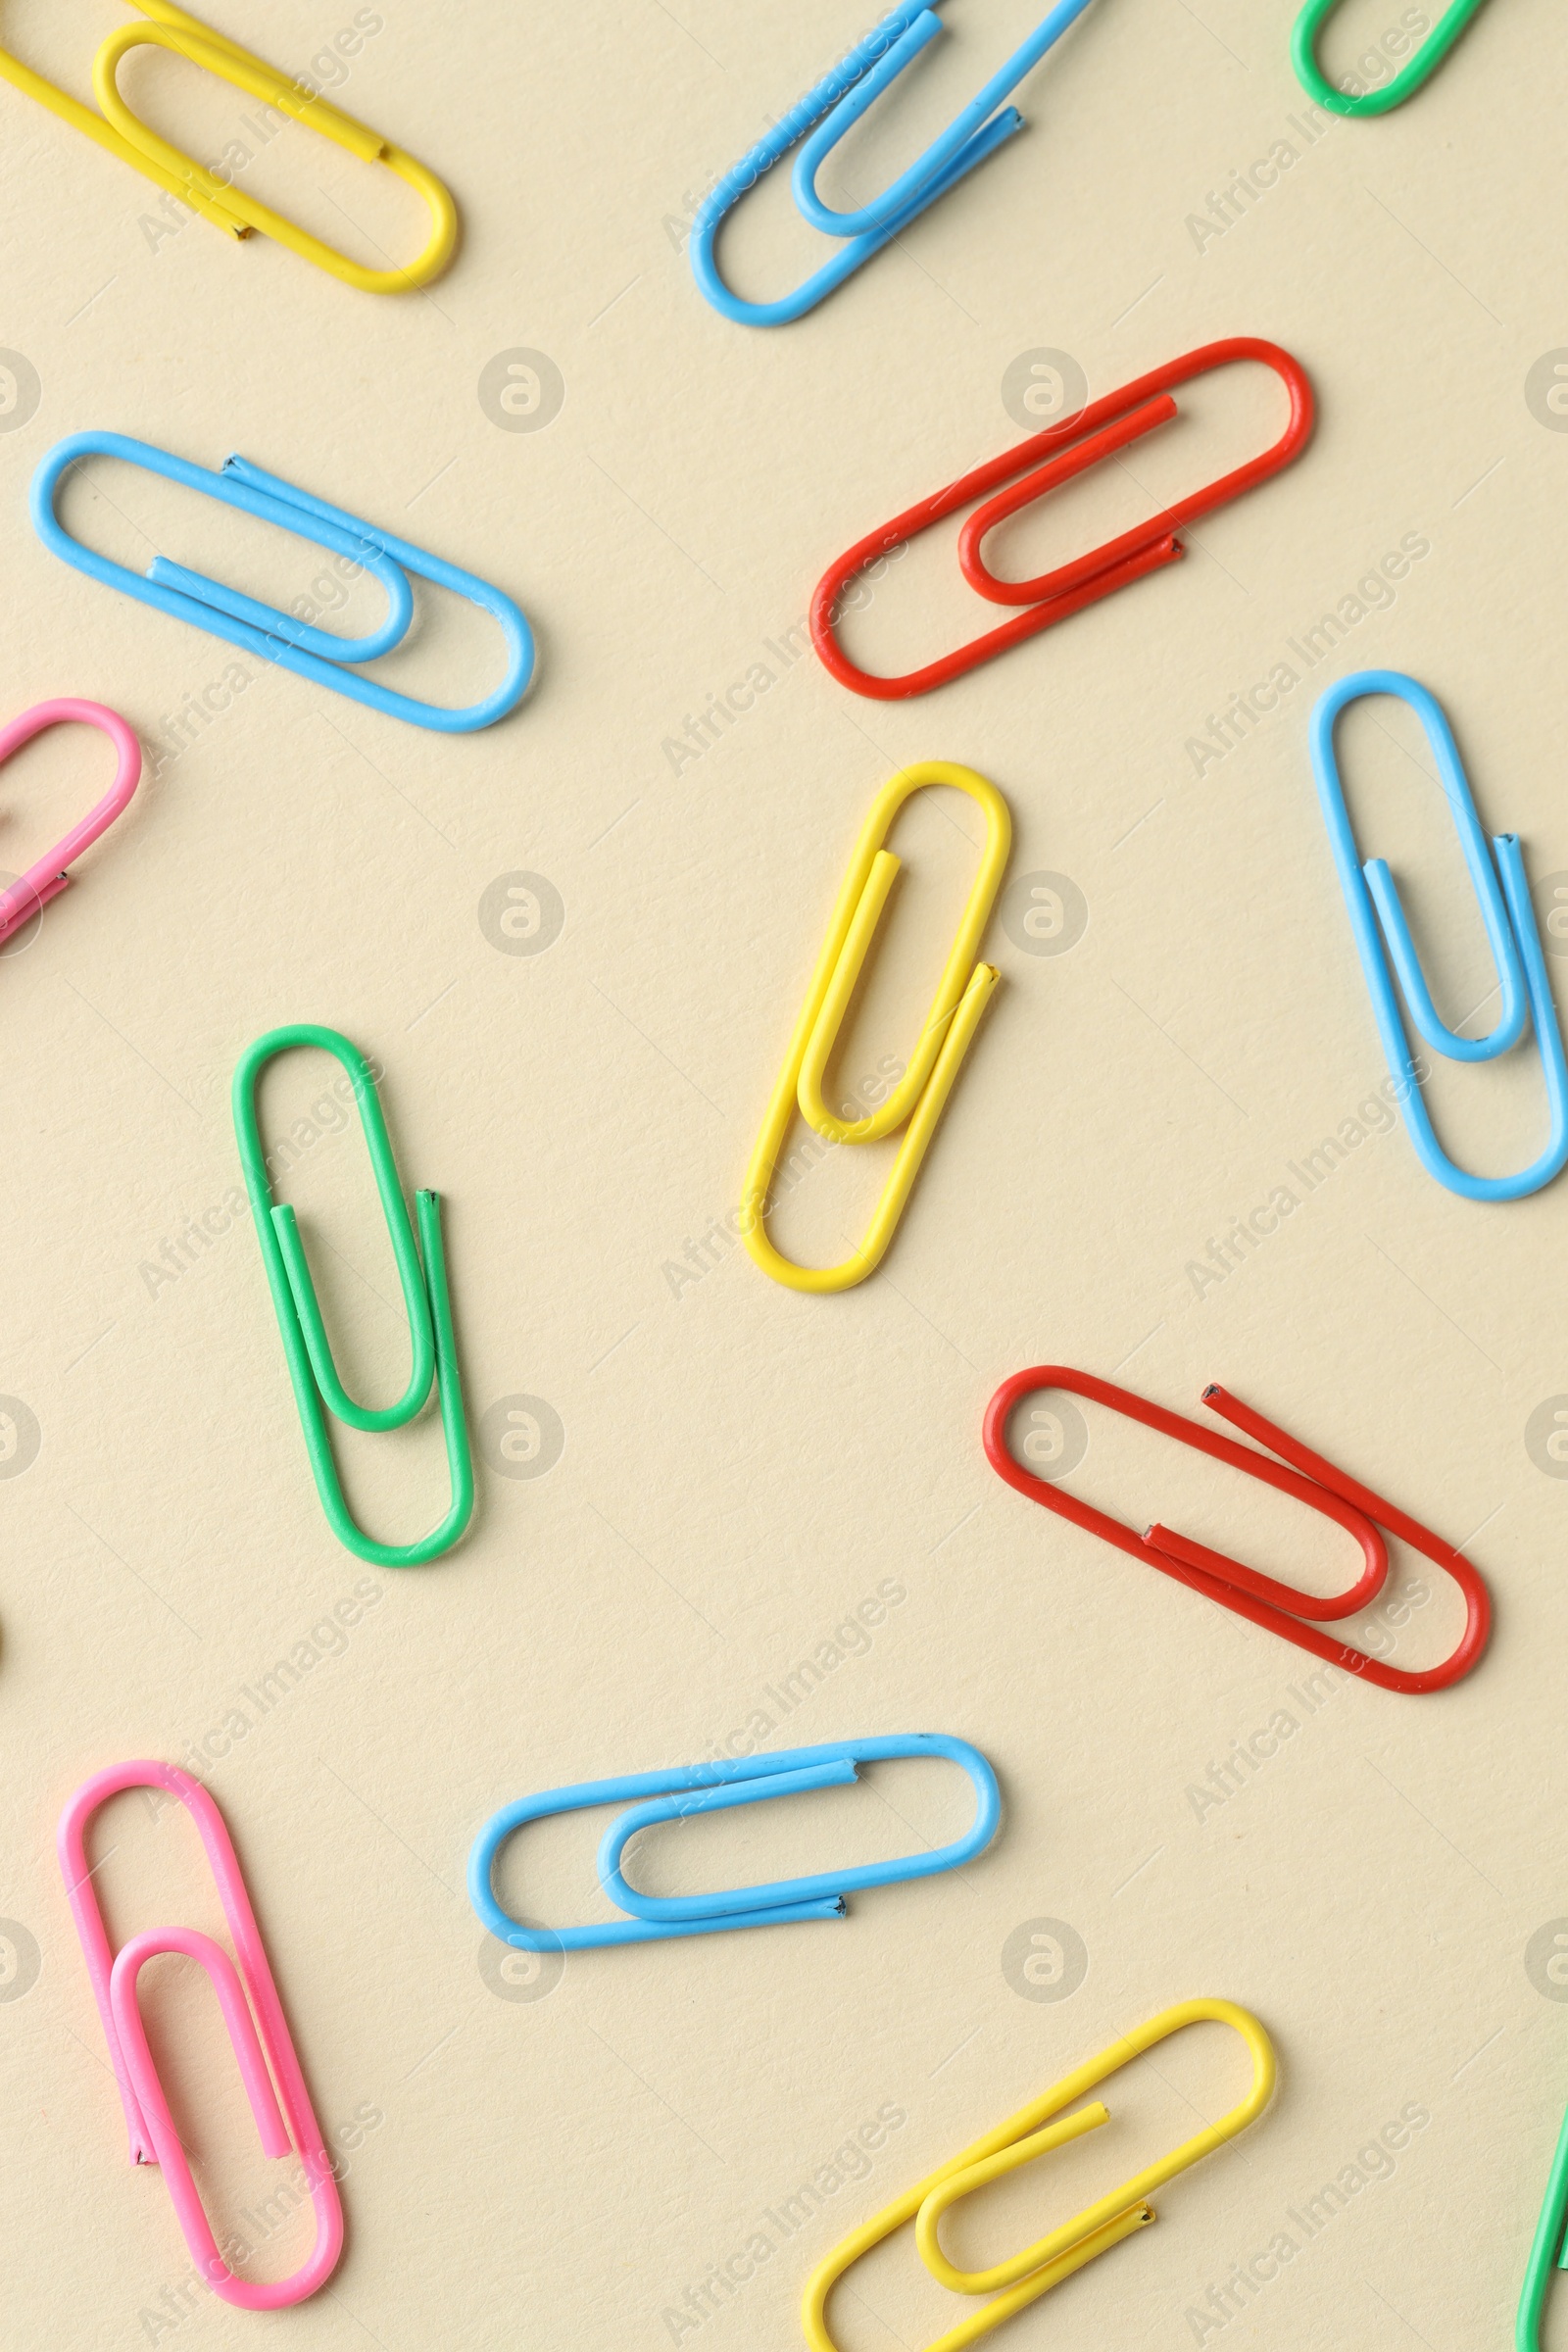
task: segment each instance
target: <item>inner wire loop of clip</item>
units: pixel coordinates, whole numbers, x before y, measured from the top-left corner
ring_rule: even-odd
[[[138,1759],[100,1771],[74,1792],[61,1819],[58,1841],[61,1865],[127,2124],[131,2163],[162,2168],[198,2276],[218,2297],[238,2308],[261,2312],[292,2306],[315,2292],[330,2278],[343,2246],[343,2219],[332,2163],[314,2111],[232,1842],[213,1798],[191,1777],[175,1766]],[[309,2187],[317,2223],[316,2244],[306,2262],[285,2279],[255,2283],[237,2278],[219,2250],[149,2047],[137,1998],[138,1975],[151,1958],[172,1952],[193,1960],[206,1972],[220,2005],[266,2156],[296,2156]],[[153,1929],[133,1936],[113,1956],[84,1848],[90,1819],[110,1797],[134,1787],[162,1788],[187,1808],[206,1849],[238,1964],[206,1934],[183,1928]]]
[[[930,2174],[847,2238],[811,2273],[801,2311],[804,2335],[811,2352],[840,2352],[827,2327],[826,2308],[831,2290],[858,2260],[912,2220],[919,2258],[938,2283],[958,2294],[995,2297],[936,2339],[925,2352],[959,2352],[1156,2217],[1147,2199],[1159,2187],[1242,2132],[1263,2111],[1277,2080],[1275,2055],[1265,2029],[1249,2011],[1229,2001],[1200,1997],[1172,2006],[1069,2074],[1057,2084]],[[938,2228],[946,2211],[989,2182],[1109,2121],[1108,2109],[1100,2101],[1053,2123],[1062,2109],[1160,2041],[1198,2023],[1222,2023],[1241,2034],[1252,2061],[1252,2080],[1247,2094],[1231,2110],[1015,2256],[981,2272],[956,2271],[942,2249]]]
[[[1416,1695],[1446,1688],[1471,1672],[1487,1645],[1492,1621],[1488,1588],[1468,1560],[1441,1538],[1214,1384],[1204,1389],[1202,1402],[1281,1458],[1277,1460],[1100,1378],[1056,1364],[1017,1372],[1000,1387],[984,1414],[983,1443],[992,1467],[1015,1490],[1065,1519],[1343,1671],[1391,1691]],[[1336,1522],[1355,1539],[1363,1551],[1364,1569],[1351,1589],[1327,1597],[1300,1592],[1156,1523],[1143,1534],[1023,1467],[1007,1446],[1007,1422],[1021,1400],[1047,1389],[1080,1396],[1236,1468]],[[1319,1624],[1345,1619],[1369,1605],[1383,1588],[1389,1567],[1385,1529],[1443,1570],[1459,1588],[1466,1604],[1466,1628],[1453,1653],[1437,1667],[1416,1671],[1392,1666],[1316,1630]]]
[[[993,784],[969,768],[944,761],[924,761],[898,771],[878,793],[860,832],[744,1180],[740,1217],[741,1233],[753,1260],[776,1282],[805,1293],[827,1294],[850,1289],[870,1275],[888,1249],[951,1091],[1000,974],[976,956],[1010,852],[1011,824],[1007,807]],[[873,1112],[861,1118],[838,1117],[823,1093],[827,1067],[901,860],[882,846],[901,807],[915,793],[942,784],[962,792],[979,806],[987,832],[979,867],[932,1004],[903,1077]],[[840,1265],[824,1268],[803,1267],[780,1254],[765,1230],[779,1159],[797,1110],[829,1143],[862,1144],[883,1139],[905,1126],[904,1139],[861,1244]]]
[[[1186,553],[1176,532],[1276,474],[1298,455],[1311,431],[1314,412],[1311,387],[1298,362],[1276,344],[1251,338],[1232,338],[1202,347],[1163,366],[984,464],[861,539],[830,566],[811,596],[810,626],[815,651],[832,675],[855,692],[879,700],[905,700],[939,687]],[[1025,581],[1005,581],[989,569],[983,541],[1004,519],[1179,415],[1171,389],[1222,367],[1248,360],[1275,369],[1289,393],[1290,415],[1281,437],[1263,452],[1089,553]],[[1017,616],[912,671],[896,676],[869,674],[847,657],[837,637],[840,599],[856,574],[977,499],[985,501],[964,524],[959,541],[959,564],[971,586],[992,603],[1027,607]]]

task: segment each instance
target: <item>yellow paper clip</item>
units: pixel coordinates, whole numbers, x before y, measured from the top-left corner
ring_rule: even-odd
[[[1240,2132],[1260,2114],[1273,2092],[1276,2071],[1274,2051],[1264,2028],[1250,2012],[1226,2000],[1200,1998],[1171,2006],[1072,2073],[1050,2090],[927,2177],[838,2246],[810,2275],[802,2306],[803,2330],[811,2352],[839,2352],[825,2323],[829,2291],[857,2260],[912,2219],[920,2257],[937,2281],[963,2295],[995,2294],[992,2302],[937,2338],[926,2352],[959,2352],[1156,2216],[1146,2200],[1155,2189]],[[937,2235],[942,2215],[955,2203],[1001,2176],[1108,2121],[1107,2109],[1099,2101],[1052,2125],[1047,2120],[1136,2057],[1186,2027],[1200,2022],[1225,2023],[1243,2035],[1252,2059],[1252,2081],[1247,2095],[1228,2113],[1012,2258],[982,2272],[960,2273],[945,2257]]]
[[[866,1279],[885,1253],[984,1008],[1000,975],[994,966],[974,960],[1010,851],[1011,827],[1007,807],[993,784],[969,768],[944,761],[926,761],[900,770],[877,795],[857,845],[745,1178],[740,1223],[750,1255],[776,1282],[816,1295],[843,1291]],[[827,1105],[823,1092],[826,1069],[901,860],[882,847],[902,805],[922,788],[950,785],[972,799],[985,814],[987,836],[979,867],[931,1007],[906,1070],[882,1104],[862,1119],[840,1119]],[[883,1139],[907,1122],[906,1132],[861,1246],[835,1267],[805,1268],[782,1256],[765,1232],[778,1158],[797,1109],[817,1133],[832,1143],[861,1144]]]
[[[94,58],[93,78],[100,116],[0,48],[0,75],[237,239],[258,229],[350,285],[374,294],[408,290],[426,284],[443,270],[455,247],[459,225],[451,193],[424,166],[374,131],[166,0],[132,0],[147,21],[125,25],[103,41]],[[318,131],[365,161],[383,164],[421,194],[432,215],[432,232],[420,256],[405,268],[368,270],[166,142],[131,112],[116,87],[118,62],[129,50],[144,43],[166,48]]]

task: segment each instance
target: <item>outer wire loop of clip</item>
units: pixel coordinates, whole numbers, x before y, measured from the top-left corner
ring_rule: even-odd
[[[1173,2005],[1068,2075],[1057,2084],[929,2175],[841,2243],[809,2276],[802,2307],[803,2331],[811,2352],[840,2352],[827,2327],[826,2309],[832,2289],[858,2260],[912,2220],[920,2258],[937,2282],[963,2295],[996,2294],[980,2310],[942,2334],[925,2352],[960,2352],[1155,2217],[1147,2199],[1157,2188],[1244,2131],[1265,2108],[1275,2087],[1276,2062],[1268,2035],[1255,2016],[1229,2001],[1201,1998]],[[953,2204],[1000,2177],[1109,2120],[1101,2101],[1054,2123],[1061,2110],[1145,2051],[1190,2025],[1211,2022],[1230,2026],[1243,2037],[1252,2061],[1252,2082],[1242,2100],[1221,2117],[1018,2255],[980,2273],[959,2273],[942,2252],[938,2230],[942,2216]]]
[[[1322,696],[1312,711],[1309,745],[1318,796],[1389,1070],[1396,1081],[1408,1133],[1422,1165],[1446,1188],[1468,1200],[1498,1201],[1528,1197],[1552,1180],[1568,1158],[1568,1067],[1519,842],[1513,834],[1494,836],[1489,852],[1451,728],[1441,706],[1425,687],[1402,673],[1373,669],[1346,676]],[[1393,877],[1383,859],[1361,860],[1346,804],[1333,734],[1339,715],[1349,703],[1379,693],[1403,701],[1420,718],[1476,895],[1498,978],[1501,1010],[1495,1026],[1481,1040],[1458,1037],[1436,1011]],[[1461,1169],[1443,1152],[1422,1096],[1390,968],[1391,962],[1413,1023],[1427,1044],[1444,1059],[1471,1062],[1494,1058],[1518,1043],[1529,1014],[1540,1050],[1549,1110],[1548,1142],[1534,1161],[1512,1176],[1485,1177]]]
[[[167,0],[134,0],[144,20],[110,34],[94,56],[93,79],[102,114],[95,113],[1,49],[0,75],[236,239],[261,230],[344,282],[374,294],[407,291],[429,283],[447,266],[457,242],[458,217],[449,190],[426,167],[301,83],[296,82]],[[200,165],[150,129],[128,109],[115,82],[119,61],[129,49],[145,44],[160,46],[308,125],[364,161],[383,165],[416,189],[432,215],[432,230],[421,253],[408,267],[368,270]]]
[[[1017,1493],[1345,1672],[1391,1691],[1416,1695],[1446,1688],[1470,1672],[1486,1648],[1492,1623],[1488,1588],[1468,1560],[1425,1527],[1214,1384],[1203,1390],[1203,1402],[1271,1452],[1278,1460],[1092,1375],[1055,1364],[1019,1371],[1001,1386],[986,1410],[982,1437],[990,1464]],[[1007,1420],[1021,1400],[1051,1388],[1083,1396],[1245,1472],[1337,1522],[1360,1543],[1366,1566],[1349,1592],[1326,1597],[1301,1592],[1155,1523],[1141,1538],[1133,1528],[1025,1469],[1007,1447]],[[1414,1671],[1394,1667],[1317,1631],[1317,1625],[1346,1617],[1374,1600],[1387,1576],[1386,1529],[1442,1570],[1458,1586],[1467,1605],[1465,1630],[1451,1656],[1434,1668]]]
[[[61,1865],[128,2127],[131,2163],[162,2167],[198,2275],[222,2301],[247,2310],[273,2310],[296,2304],[318,2290],[332,2273],[342,2248],[343,2222],[332,2163],[314,2111],[233,1846],[217,1806],[204,1788],[177,1766],[138,1759],[97,1773],[74,1793],[61,1819],[58,1841]],[[135,1994],[139,1973],[150,1957],[180,1952],[204,1967],[220,2003],[265,2151],[270,2158],[296,2154],[309,2184],[317,2222],[316,2245],[306,2263],[285,2279],[257,2284],[237,2278],[219,2252],[150,2052]],[[201,1933],[173,1927],[144,1932],[112,1955],[84,1847],[92,1815],[112,1796],[131,1788],[163,1788],[189,1811],[208,1856],[238,1963]]]
[[[95,728],[109,738],[117,753],[116,774],[107,792],[54,847],[0,892],[0,945],[11,938],[70,884],[69,864],[105,832],[131,801],[141,774],[141,749],[133,730],[120,714],[97,703],[74,698],[60,698],[36,705],[0,728],[0,765],[39,734],[58,724],[82,723]]]
[[[858,841],[747,1170],[742,1192],[741,1230],[750,1255],[773,1280],[800,1291],[821,1295],[850,1289],[872,1273],[891,1243],[940,1116],[999,976],[996,967],[974,959],[1011,851],[1010,815],[999,791],[976,771],[946,761],[924,761],[898,771],[877,794]],[[973,886],[927,1017],[903,1080],[869,1117],[841,1120],[828,1107],[823,1091],[826,1068],[900,861],[882,846],[901,807],[916,792],[937,785],[949,785],[973,799],[985,818],[986,838]],[[766,1231],[770,1196],[781,1152],[798,1110],[825,1139],[852,1144],[879,1140],[905,1125],[905,1137],[862,1242],[850,1257],[832,1268],[805,1268],[780,1254]]]
[[[830,1742],[817,1746],[580,1784],[520,1800],[495,1813],[471,1847],[467,1870],[469,1900],[491,1935],[515,1948],[539,1952],[595,1948],[842,1916],[850,1892],[948,1872],[974,1858],[992,1841],[1000,1822],[1001,1796],[991,1765],[969,1742],[945,1735],[906,1735]],[[858,1764],[916,1757],[945,1757],[966,1772],[977,1794],[975,1818],[964,1836],[933,1851],[789,1880],[691,1896],[655,1898],[628,1886],[621,1866],[624,1847],[637,1831],[654,1824],[856,1781]],[[623,1921],[556,1930],[528,1927],[502,1908],[493,1888],[494,1866],[506,1841],[530,1822],[594,1806],[625,1802],[630,1806],[604,1834],[597,1867],[604,1891],[628,1917]]]
[[[810,628],[817,655],[837,681],[872,699],[899,700],[928,693],[1184,554],[1178,530],[1258,485],[1295,460],[1309,437],[1315,413],[1310,385],[1299,364],[1280,346],[1254,338],[1231,338],[1207,345],[1150,372],[972,470],[864,537],[830,566],[811,596]],[[1220,368],[1246,360],[1271,367],[1286,386],[1291,410],[1282,435],[1263,452],[1102,546],[1028,581],[1004,582],[986,567],[981,542],[1008,515],[1179,413],[1169,390]],[[960,533],[960,565],[972,585],[991,601],[1027,606],[1016,617],[912,671],[890,677],[865,672],[845,654],[837,638],[839,600],[857,572],[976,500],[985,501]]]
[[[534,644],[529,623],[511,598],[487,582],[342,511],[234,455],[217,472],[117,432],[86,432],[68,437],[43,459],[33,478],[29,500],[35,531],[51,553],[96,580],[384,714],[439,732],[472,732],[495,723],[519,703],[533,675]],[[336,637],[158,556],[143,576],[84,546],[63,527],[54,510],[60,484],[70,466],[93,454],[115,458],[171,479],[357,562],[386,588],[389,613],[377,629],[356,640]],[[472,705],[452,710],[400,693],[345,665],[386,654],[404,640],[414,609],[409,572],[449,590],[492,615],[502,631],[508,654],[507,675],[491,694]]]
[[[1294,25],[1291,43],[1292,62],[1300,83],[1316,104],[1347,117],[1380,116],[1401,105],[1429,79],[1450,51],[1482,5],[1484,0],[1453,0],[1409,63],[1385,86],[1355,94],[1337,87],[1325,75],[1315,54],[1321,28],[1342,0],[1306,0]]]
[[[903,0],[850,50],[842,62],[818,80],[714,187],[699,209],[689,243],[694,276],[709,303],[734,322],[761,326],[789,323],[808,313],[1024,125],[1017,109],[998,102],[1031,70],[1091,2],[1060,0],[1036,30],[916,163],[870,204],[850,213],[834,213],[815,192],[815,174],[830,151],[944,26],[926,0]],[[722,222],[746,193],[805,138],[794,172],[795,203],[808,222],[843,240],[842,247],[789,294],[766,302],[750,302],[731,291],[717,268],[716,241]]]
[[[301,1022],[274,1029],[254,1042],[236,1065],[231,1091],[240,1159],[311,1465],[325,1515],[337,1540],[363,1559],[391,1569],[424,1564],[455,1545],[472,1514],[474,1490],[437,1195],[420,1191],[416,1200],[419,1243],[416,1242],[373,1077],[360,1050],[338,1031]],[[337,1371],[292,1206],[272,1203],[270,1177],[257,1123],[255,1092],[264,1065],[279,1053],[302,1047],[322,1050],[335,1057],[350,1078],[387,1229],[411,1334],[411,1370],[405,1393],[392,1406],[368,1408],[348,1396]],[[405,1544],[382,1544],[365,1534],[349,1511],[333,1453],[325,1414],[361,1432],[380,1433],[406,1426],[426,1403],[433,1380],[437,1390],[451,1489],[451,1504],[441,1523],[424,1538]]]

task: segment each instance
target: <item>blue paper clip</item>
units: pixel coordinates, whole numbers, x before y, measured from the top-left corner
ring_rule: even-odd
[[[1494,1201],[1528,1197],[1553,1179],[1568,1157],[1568,1069],[1517,835],[1494,836],[1495,867],[1479,821],[1457,747],[1443,709],[1427,689],[1403,673],[1370,669],[1344,678],[1322,696],[1311,714],[1311,756],[1320,802],[1390,1072],[1403,1087],[1402,1110],[1411,1140],[1426,1170],[1453,1193],[1469,1200]],[[1421,720],[1478,900],[1499,983],[1500,1012],[1495,1027],[1480,1039],[1461,1038],[1443,1022],[1434,1005],[1393,876],[1381,858],[1361,862],[1346,805],[1334,746],[1334,721],[1348,703],[1378,693],[1405,701]],[[1529,1166],[1511,1177],[1482,1177],[1460,1169],[1442,1151],[1426,1109],[1389,967],[1391,960],[1411,1018],[1426,1044],[1446,1059],[1472,1063],[1496,1057],[1518,1044],[1530,1016],[1541,1052],[1551,1121],[1548,1146]]]
[[[991,1842],[1000,1822],[1001,1799],[995,1774],[983,1754],[963,1740],[941,1734],[866,1739],[581,1784],[518,1801],[500,1810],[486,1825],[470,1851],[467,1875],[469,1900],[492,1936],[515,1948],[545,1952],[635,1943],[844,1915],[849,1892],[942,1873],[972,1859]],[[947,1758],[967,1772],[977,1795],[975,1819],[964,1837],[933,1851],[780,1882],[691,1896],[656,1898],[629,1886],[620,1866],[624,1846],[637,1832],[651,1825],[857,1781],[859,1763],[927,1756]],[[601,1886],[628,1920],[556,1931],[525,1926],[503,1909],[492,1888],[493,1868],[501,1847],[526,1823],[575,1810],[636,1799],[612,1823],[600,1845],[597,1866]]]
[[[490,584],[347,514],[234,455],[216,472],[135,439],[109,431],[69,436],[44,457],[33,478],[30,497],[33,525],[44,545],[68,564],[112,587],[392,717],[443,732],[470,732],[491,725],[515,707],[530,683],[535,656],[530,625],[513,601]],[[210,496],[357,562],[386,588],[389,613],[377,629],[358,639],[336,637],[158,556],[142,576],[83,546],[63,528],[54,510],[58,487],[68,467],[91,454],[117,458]],[[464,709],[447,709],[391,690],[343,665],[372,661],[401,644],[414,614],[410,572],[455,592],[494,616],[508,648],[508,675],[486,699]]]
[[[690,241],[693,274],[709,302],[733,321],[761,326],[783,324],[804,316],[1022,126],[1024,119],[1016,108],[1000,104],[1090,5],[1090,0],[1061,0],[937,140],[879,198],[852,212],[836,212],[816,193],[815,176],[833,148],[945,26],[927,0],[900,0],[900,4],[847,53],[715,186],[697,213]],[[719,273],[715,256],[716,235],[725,217],[745,194],[805,137],[792,176],[796,206],[809,224],[847,241],[843,249],[788,295],[767,303],[751,303],[733,294]]]

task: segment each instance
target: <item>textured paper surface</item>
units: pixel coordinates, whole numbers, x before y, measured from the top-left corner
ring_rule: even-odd
[[[785,2351],[807,2272],[848,2230],[1118,2033],[1190,1995],[1253,2006],[1276,2036],[1282,2086],[1271,2113],[1232,2149],[1170,2186],[1159,2227],[1010,2324],[1009,2345],[1456,2351],[1504,2342],[1568,2082],[1568,1864],[1561,1823],[1561,1187],[1496,1208],[1452,1200],[1374,1122],[1383,1063],[1317,808],[1304,745],[1316,695],[1348,667],[1388,664],[1424,680],[1459,736],[1485,824],[1519,833],[1544,912],[1568,873],[1560,777],[1564,325],[1558,228],[1568,201],[1559,26],[1549,0],[1487,8],[1418,101],[1380,122],[1307,113],[1287,54],[1291,0],[1101,0],[1022,93],[1027,131],[807,321],[755,333],[701,301],[682,251],[702,190],[862,28],[829,1],[374,11],[338,97],[442,172],[465,219],[457,266],[427,295],[358,297],[261,238],[237,247],[9,89],[0,539],[8,585],[5,711],[74,693],[123,710],[150,747],[128,814],[0,975],[6,1006],[0,2166],[8,2185],[5,2342]],[[274,2317],[228,2312],[192,2284],[169,2198],[135,2173],[53,1855],[60,1805],[90,1772],[124,1755],[194,1759],[241,1854],[322,2122],[346,2160],[348,2249],[327,2291]],[[1094,396],[1211,337],[1268,335],[1297,353],[1320,403],[1314,441],[1293,469],[1201,526],[1177,567],[923,702],[858,700],[804,654],[803,616],[842,546],[1046,419],[1065,355]],[[1196,1414],[1217,1379],[1473,1552],[1498,1603],[1482,1670],[1428,1700],[1305,1685],[1310,1662],[1004,1489],[982,1455],[979,1423],[1004,1374],[1035,1360],[1089,1368]],[[1015,818],[1012,887],[987,936],[1003,980],[885,1269],[837,1300],[797,1298],[706,1236],[736,1206],[748,1152],[857,830],[877,786],[903,761],[971,763]],[[402,1575],[368,1572],[330,1538],[308,1473],[254,1237],[240,1208],[228,1077],[264,1029],[333,1024],[382,1063],[404,1182],[444,1203],[481,1506],[447,1560]],[[498,1970],[463,1890],[468,1846],[504,1801],[710,1752],[761,1714],[770,1745],[943,1729],[977,1742],[1006,1792],[995,1848],[959,1876],[863,1895],[848,1920]],[[26,519],[41,456],[69,431],[140,434],[202,465],[232,450],[504,585],[540,642],[523,709],[468,739],[415,732],[183,627],[53,563]],[[346,1368],[366,1394],[397,1392],[407,1345],[364,1156],[305,1057],[269,1076],[269,1141],[294,1134],[298,1201]],[[728,1886],[953,1836],[966,1816],[958,1777],[902,1765],[862,1787],[670,1833],[646,1849],[645,1883]],[[954,2217],[950,2242],[982,2263],[1032,2237],[1238,2095],[1243,2062],[1209,2028],[1111,2086],[1112,2127]],[[1343,732],[1366,850],[1396,863],[1443,1003],[1483,1019],[1492,972],[1450,836],[1402,713],[1359,710]],[[208,1997],[182,1963],[148,1972],[148,2010],[223,2232],[277,2277],[303,2258]],[[94,544],[144,563],[155,548],[367,628],[380,601],[324,577],[313,551],[165,485],[96,466],[67,518]],[[1297,1512],[1096,1415],[1076,1489],[1330,1590],[1349,1571]],[[997,543],[1009,570],[1037,569],[1277,430],[1278,394],[1238,373],[1183,396],[1183,420]],[[973,813],[933,800],[909,813],[907,861],[871,986],[844,1046],[851,1084],[906,1053],[966,886]],[[1028,28],[1039,0],[950,0],[949,29],[823,185],[843,201],[884,185]],[[105,1815],[101,1882],[115,1934],[174,1919],[216,1928],[193,1838],[135,1796]],[[413,202],[301,131],[246,167],[253,185],[349,243],[412,251]],[[850,640],[876,666],[934,654],[988,617],[956,580],[950,533],[879,585]],[[0,780],[0,864],[20,870],[107,774],[103,748],[74,731],[21,756]],[[1461,1155],[1518,1165],[1544,1126],[1539,1062],[1441,1073],[1430,1090]],[[958,2318],[906,2239],[834,2305],[847,2352],[926,2344]],[[348,1482],[379,1534],[430,1526],[445,1506],[438,1434],[352,1441]],[[504,1887],[538,1918],[603,1913],[592,1872],[599,1815],[524,1839]],[[387,674],[457,702],[495,676],[493,632],[443,598]],[[778,1221],[803,1255],[842,1252],[886,1165],[838,1152],[810,1172]],[[737,283],[792,285],[820,250],[776,176],[737,217],[724,258]],[[149,117],[215,155],[254,109],[139,51],[122,74]],[[5,36],[81,92],[112,21],[12,0]],[[302,71],[358,12],[217,11],[222,29]],[[1441,1580],[1397,1559],[1400,1658],[1444,1655],[1460,1622]],[[1298,678],[1220,759],[1193,749],[1243,690]],[[1213,1279],[1210,1244],[1293,1190],[1298,1202]],[[1398,25],[1398,0],[1354,0],[1330,62]]]

